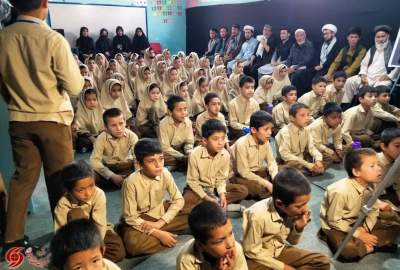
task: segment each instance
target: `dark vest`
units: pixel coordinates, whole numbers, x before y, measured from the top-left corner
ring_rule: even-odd
[[[351,57],[351,63],[348,63],[347,60],[347,55],[349,48],[349,46],[344,47],[343,50],[342,56],[339,68],[338,70],[342,70],[345,66],[350,66],[355,60],[359,54],[360,52],[364,47],[358,44],[352,56]]]
[[[394,69],[393,67],[389,67],[388,65],[390,57],[393,47],[391,42],[389,40],[389,42],[385,49],[384,50],[384,56],[385,66],[388,74]],[[370,49],[370,58],[368,63],[368,67],[371,65],[374,57],[374,55],[376,51],[376,47],[374,44]]]

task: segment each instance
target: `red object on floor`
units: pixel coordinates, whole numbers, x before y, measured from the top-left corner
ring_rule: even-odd
[[[153,49],[156,54],[161,54],[162,52],[162,48],[160,43],[150,43],[151,48]]]

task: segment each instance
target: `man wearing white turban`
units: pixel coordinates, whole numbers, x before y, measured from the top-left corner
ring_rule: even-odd
[[[250,26],[251,25],[247,25],[243,28],[244,32],[245,40],[242,45],[241,49],[239,53],[235,58],[235,59],[227,63],[228,72],[231,73],[234,66],[237,61],[239,61],[243,62],[243,65],[246,66],[250,64],[251,62],[251,57],[257,45],[257,41],[253,36],[254,31],[254,27]]]
[[[326,74],[331,64],[334,60],[338,53],[340,48],[336,38],[337,28],[334,24],[325,24],[322,28],[323,38],[324,40],[318,51],[317,49],[314,59],[314,76],[318,75],[322,76]]]

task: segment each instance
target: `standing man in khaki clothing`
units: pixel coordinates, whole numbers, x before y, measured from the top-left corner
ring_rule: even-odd
[[[24,235],[25,219],[29,200],[37,183],[43,163],[45,177],[51,209],[53,210],[62,194],[62,184],[59,174],[61,169],[73,160],[73,155],[70,124],[73,118],[73,111],[69,96],[78,95],[84,83],[72,54],[68,43],[61,35],[49,28],[43,21],[48,15],[48,0],[12,0],[11,3],[21,14],[15,23],[4,29],[0,34],[0,91],[8,105],[10,124],[9,130],[16,170],[10,182],[7,215],[7,224],[3,254],[12,247],[18,246],[26,248],[31,246]]]

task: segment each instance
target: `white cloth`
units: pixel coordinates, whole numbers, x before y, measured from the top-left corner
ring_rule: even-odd
[[[326,62],[327,58],[327,56],[330,52],[337,41],[336,37],[333,37],[333,38],[329,43],[325,42],[323,43],[320,54],[320,65],[322,65]]]
[[[335,33],[336,35],[337,31],[337,27],[335,25],[331,24],[325,24],[322,28],[321,30],[323,31],[325,30],[329,30]]]
[[[268,40],[265,36],[261,35],[257,36],[257,38],[258,42],[259,40],[259,44],[257,49],[256,56],[262,57],[263,52],[264,50],[261,40],[265,40],[265,44],[266,42],[267,44]]]
[[[249,25],[245,25],[243,29],[244,31],[249,30],[253,32],[254,32],[254,27]]]

